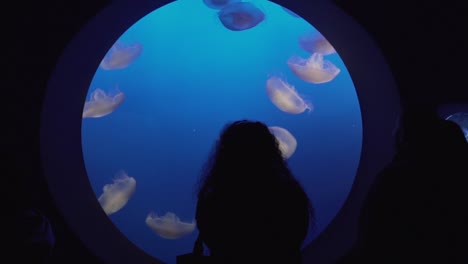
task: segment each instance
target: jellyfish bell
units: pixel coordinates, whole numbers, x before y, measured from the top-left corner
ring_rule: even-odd
[[[287,113],[292,114],[299,114],[304,112],[305,110],[312,111],[313,107],[311,103],[303,99],[297,92],[294,87],[278,77],[273,76],[268,79],[266,83],[266,91],[268,96],[273,104],[281,110]]]
[[[279,148],[284,159],[289,159],[294,153],[297,147],[297,141],[293,135],[286,129],[278,126],[271,126],[269,127],[268,127],[270,132],[274,135],[278,142],[279,146]]]
[[[299,45],[303,50],[308,52],[312,54],[315,53],[319,53],[323,55],[329,55],[337,52],[334,48],[324,36],[319,33],[313,32],[307,32],[299,37],[298,39]]]
[[[203,0],[204,4],[208,7],[214,9],[221,9],[226,6],[232,3],[239,2],[242,0]]]
[[[218,12],[218,17],[221,22],[223,26],[230,30],[235,31],[241,31],[246,30],[252,28],[256,26],[265,19],[265,14],[258,8],[253,4],[249,2],[235,2],[229,4],[223,8]]]
[[[193,232],[196,225],[195,221],[189,222],[182,222],[173,212],[167,212],[164,216],[159,216],[153,212],[150,212],[147,216],[145,221],[148,227],[161,237],[167,239],[177,239],[189,234]]]
[[[288,59],[287,63],[292,72],[299,78],[307,82],[317,84],[325,83],[331,81],[339,74],[341,70],[328,60],[324,60],[322,54],[318,53],[313,53],[307,60],[298,56],[293,56]]]
[[[114,179],[112,184],[106,184],[103,188],[103,192],[98,199],[99,203],[100,203],[102,208],[107,215],[113,214],[121,209],[126,205],[128,201],[135,191],[136,187],[136,180],[132,177],[128,176],[125,171],[119,171]]]
[[[123,69],[129,66],[135,59],[139,57],[142,52],[143,48],[142,43],[136,43],[132,45],[125,45],[120,42],[116,42],[111,48],[100,63],[100,67],[105,70],[114,70]]]
[[[106,94],[103,90],[98,88],[90,94],[90,100],[86,101],[83,109],[82,118],[97,118],[102,117],[108,115],[114,111],[120,106],[125,99],[125,94],[119,91],[114,95],[110,93]]]

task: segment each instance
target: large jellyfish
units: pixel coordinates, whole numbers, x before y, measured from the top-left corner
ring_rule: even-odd
[[[188,234],[192,233],[196,225],[195,221],[189,222],[182,222],[173,212],[167,212],[164,216],[159,216],[153,212],[150,212],[146,218],[146,224],[157,234],[161,237],[167,239],[177,239]]]
[[[466,139],[468,142],[468,113],[466,112],[457,112],[459,113],[455,113],[447,117],[446,119],[454,122],[459,125],[464,133]]]
[[[235,31],[240,31],[249,29],[254,27],[265,19],[265,14],[258,8],[253,4],[249,2],[234,2],[226,6],[219,11],[218,16],[222,24],[228,29]]]
[[[332,54],[336,52],[334,48],[323,35],[313,32],[309,32],[302,35],[298,38],[299,46],[304,50],[312,54],[315,53],[319,53],[323,55],[328,55]]]
[[[85,102],[84,109],[83,108],[82,118],[97,118],[105,116],[111,113],[118,107],[121,105],[125,98],[125,96],[122,92],[118,92],[117,94],[113,96],[109,94],[107,94],[102,90],[98,88],[94,91],[92,93],[89,101]]]
[[[296,149],[297,145],[297,141],[293,135],[287,130],[284,128],[276,126],[270,126],[269,129],[271,133],[275,136],[279,144],[279,148],[281,152],[284,159],[288,159],[292,156]]]
[[[112,184],[108,184],[104,185],[103,189],[103,193],[98,199],[98,200],[106,214],[109,215],[114,213],[118,211],[124,207],[134,192],[136,187],[136,182],[134,178],[129,176],[123,171],[119,171],[114,179]]]
[[[242,0],[203,0],[204,4],[210,8],[215,9],[221,9],[226,6],[232,3],[239,2]]]
[[[305,101],[297,92],[293,86],[287,83],[278,77],[270,77],[266,83],[266,91],[269,97],[273,104],[283,111],[292,114],[300,114],[306,110],[310,111],[314,108],[311,103]]]
[[[142,53],[143,47],[141,43],[136,43],[132,45],[125,45],[120,42],[116,42],[111,48],[101,62],[100,67],[105,70],[113,70],[122,69],[127,67]]]
[[[288,66],[296,76],[305,81],[316,84],[325,83],[333,80],[339,73],[341,70],[329,61],[323,59],[323,55],[319,53],[313,53],[308,59],[304,59],[300,57],[296,56],[292,56],[287,62]]]

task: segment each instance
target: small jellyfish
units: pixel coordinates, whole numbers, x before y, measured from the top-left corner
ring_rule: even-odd
[[[204,4],[208,7],[214,9],[221,9],[226,6],[232,3],[239,2],[242,0],[203,0]]]
[[[310,111],[314,108],[311,103],[305,101],[297,92],[293,86],[287,83],[278,77],[270,77],[266,83],[266,91],[269,97],[273,104],[283,111],[292,114],[300,114],[306,110]]]
[[[296,56],[292,56],[287,62],[289,67],[295,75],[304,81],[316,84],[326,83],[332,80],[340,73],[340,69],[333,64],[329,61],[323,59],[323,55],[319,53],[313,53],[308,59],[304,59],[300,57]]]
[[[130,198],[133,194],[135,190],[136,186],[136,182],[134,178],[129,176],[123,171],[119,171],[114,179],[112,184],[108,184],[104,185],[103,189],[103,193],[98,199],[101,206],[107,215],[113,214],[123,208],[127,203]]]
[[[319,53],[323,55],[328,55],[332,54],[336,52],[334,48],[323,35],[313,32],[308,32],[308,33],[301,35],[298,40],[299,44],[299,45],[303,50],[308,52],[312,54],[315,53]]]
[[[282,6],[283,10],[290,15],[297,18],[300,18],[300,16],[291,10],[287,8]]]
[[[117,94],[113,96],[109,94],[107,94],[102,90],[98,88],[91,94],[89,101],[85,102],[84,109],[83,108],[82,118],[97,118],[105,116],[111,113],[118,107],[121,105],[125,98],[125,96],[122,92],[118,92]]]
[[[258,8],[254,4],[247,2],[235,2],[226,6],[219,11],[218,14],[219,19],[224,26],[228,29],[235,31],[240,31],[249,29],[254,27],[265,19],[265,14]]]
[[[196,225],[195,221],[189,222],[182,222],[173,212],[168,212],[164,215],[160,217],[153,212],[150,212],[146,218],[146,224],[157,234],[161,237],[167,239],[177,239],[181,237],[189,234],[193,232]]]
[[[292,156],[295,151],[297,147],[297,141],[293,135],[287,130],[281,127],[275,126],[270,126],[269,128],[268,126],[270,133],[271,133],[275,136],[278,142],[279,146],[279,148],[284,159],[288,159]]]
[[[143,47],[141,43],[136,43],[132,45],[125,45],[120,42],[116,42],[111,48],[100,63],[100,67],[105,70],[112,70],[123,69],[127,67],[142,53]]]

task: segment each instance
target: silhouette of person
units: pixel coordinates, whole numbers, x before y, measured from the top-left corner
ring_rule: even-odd
[[[464,208],[466,208],[466,188],[464,184],[468,175],[468,146],[461,128],[453,122],[439,118],[434,109],[409,109],[401,117],[400,127],[396,134],[396,155],[390,164],[379,174],[370,191],[361,211],[358,243],[355,249],[338,263],[423,263],[427,262],[440,263],[468,263],[468,255],[464,252],[468,247],[468,218]]]
[[[17,263],[49,263],[55,243],[55,238],[50,221],[41,211],[35,208],[28,208],[18,212],[17,216],[15,217],[14,236],[15,254],[13,258]]]
[[[208,161],[204,172],[199,183],[196,219],[199,232],[199,238],[208,248],[212,257],[216,257],[222,263],[300,263],[301,257],[301,246],[306,236],[309,227],[312,227],[315,215],[312,205],[301,185],[293,176],[281,154],[275,136],[271,134],[267,126],[260,122],[245,120],[240,120],[227,125],[222,132],[211,157]]]

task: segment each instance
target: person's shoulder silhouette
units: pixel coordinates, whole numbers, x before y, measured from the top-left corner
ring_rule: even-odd
[[[353,252],[354,256],[358,255],[359,263],[367,261],[385,263],[406,262],[416,261],[420,262],[431,261],[447,263],[458,263],[462,259],[467,263],[468,258],[461,253],[463,248],[468,246],[466,221],[468,220],[464,211],[464,182],[468,172],[466,168],[468,161],[468,144],[460,127],[454,123],[441,118],[431,109],[410,109],[401,115],[400,126],[396,135],[396,154],[393,160],[377,177],[361,210],[359,242],[360,253]]]
[[[52,256],[52,252],[55,245],[55,237],[50,220],[41,210],[33,207],[29,208],[19,208],[15,210],[13,219],[14,223],[12,227],[8,231],[13,233],[13,238],[10,242],[13,247],[11,251],[6,253],[12,255],[13,263],[50,263]]]
[[[300,184],[293,176],[281,154],[275,137],[264,123],[244,120],[227,124],[223,130],[201,178],[199,188],[196,218],[200,236],[209,249],[212,256],[222,257],[229,262],[237,262],[249,263],[273,260],[277,263],[299,263],[301,246],[314,219],[314,212],[311,204],[304,190]]]

